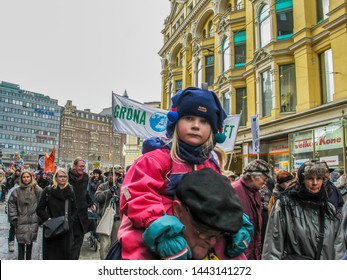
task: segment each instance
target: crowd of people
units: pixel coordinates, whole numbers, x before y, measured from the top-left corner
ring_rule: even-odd
[[[68,232],[55,237],[45,237],[45,227],[43,227],[42,254],[44,260],[78,260],[85,234],[89,232],[96,235],[96,222],[88,218],[88,210],[95,212],[98,217],[102,217],[105,198],[97,194],[108,190],[111,198],[115,196],[119,197],[120,183],[124,175],[123,168],[119,165],[115,166],[111,171],[104,172],[96,168],[91,174],[85,173],[85,159],[77,157],[69,170],[62,168],[57,168],[55,172],[37,172],[23,168],[24,164],[20,166],[12,165],[6,169],[0,169],[0,180],[3,199],[6,203],[5,210],[10,225],[8,241],[8,251],[12,253],[17,248],[19,260],[30,260],[32,256],[32,249],[35,241],[42,242],[37,240],[39,227],[46,221],[60,216],[64,216],[67,209],[69,228]],[[116,230],[111,240],[97,236],[103,250],[99,250],[101,260],[106,255],[111,244],[117,237]],[[114,175],[117,182],[112,181]],[[119,225],[119,209],[118,211],[118,227]],[[67,208],[64,204],[67,200]],[[117,186],[116,195],[114,190]]]
[[[142,154],[126,171],[119,164],[104,172],[96,167],[89,175],[85,170],[87,165],[82,157],[76,158],[69,170],[58,168],[53,174],[36,174],[25,169],[18,156],[9,176],[0,171],[0,181],[3,186],[2,197],[8,201],[7,211],[10,224],[9,241],[9,251],[13,253],[15,237],[18,244],[18,259],[31,259],[32,246],[37,239],[39,226],[48,220],[67,215],[69,227],[64,233],[54,237],[43,235],[43,259],[63,260],[78,260],[85,234],[89,232],[100,244],[100,259],[144,260],[148,259],[183,260],[197,259],[202,260],[331,260],[346,259],[347,229],[347,213],[344,192],[347,188],[345,174],[341,169],[336,184],[332,182],[329,168],[326,163],[312,159],[305,162],[294,172],[283,170],[274,171],[272,166],[263,159],[255,159],[246,164],[240,175],[225,169],[225,154],[216,144],[224,142],[223,123],[226,115],[215,93],[204,89],[189,87],[177,93],[172,99],[172,105],[168,114],[166,137],[155,137],[144,140]],[[109,215],[108,210],[112,205],[113,211],[108,222],[110,226],[108,234],[98,228]],[[88,209],[97,215],[97,221],[92,221],[88,216]]]

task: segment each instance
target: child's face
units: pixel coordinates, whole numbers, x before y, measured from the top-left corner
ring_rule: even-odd
[[[209,122],[204,118],[196,116],[184,116],[178,120],[177,127],[177,132],[180,140],[192,146],[199,146],[205,143],[209,139],[211,132],[211,126]]]

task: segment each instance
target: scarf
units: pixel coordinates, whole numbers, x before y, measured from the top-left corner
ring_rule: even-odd
[[[212,145],[205,149],[201,146],[192,146],[180,140],[178,144],[179,148],[177,152],[180,159],[190,164],[200,164],[209,159],[211,153],[213,149]],[[142,151],[143,154],[149,152],[158,148],[162,148],[171,149],[172,144],[168,139],[156,137],[151,137],[153,138],[146,139],[143,144]]]
[[[300,200],[307,203],[312,204],[312,206],[323,205],[325,205],[327,201],[328,197],[327,198],[326,184],[323,184],[319,192],[314,194],[309,192],[305,186],[304,184],[300,184],[295,188],[291,190],[288,191],[290,196],[292,196],[296,197]]]
[[[202,145],[198,146],[192,146],[180,140],[179,139],[179,143],[178,156],[184,161],[191,164],[200,164],[209,159],[210,154],[213,149],[213,146],[210,146],[206,149],[204,149]]]

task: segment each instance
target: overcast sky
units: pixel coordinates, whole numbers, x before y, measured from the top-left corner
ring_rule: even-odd
[[[122,94],[126,88],[130,98],[141,102],[154,101],[160,101],[161,87],[161,63],[158,53],[163,45],[163,36],[161,32],[164,27],[164,21],[170,12],[170,4],[169,0],[46,0],[0,0],[0,81],[4,81],[19,84],[22,89],[44,94],[58,100],[59,105],[65,106],[67,100],[71,100],[79,110],[88,109],[98,114],[103,108],[111,107],[111,92]]]

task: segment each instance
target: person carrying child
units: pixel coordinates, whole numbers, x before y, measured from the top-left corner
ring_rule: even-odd
[[[220,174],[222,170],[219,163],[223,157],[223,151],[215,149],[215,144],[224,142],[226,137],[223,133],[223,123],[226,115],[215,93],[211,91],[193,87],[189,87],[179,92],[172,98],[172,106],[168,112],[167,131],[167,138],[151,138],[144,141],[142,150],[143,155],[134,162],[128,171],[121,188],[120,206],[121,216],[121,224],[118,233],[118,239],[122,247],[122,259],[138,260],[147,259],[191,259],[191,251],[183,235],[184,226],[177,218],[173,217],[172,208],[177,186],[184,174],[209,167]],[[224,242],[226,247],[226,255],[219,256],[219,259],[244,258],[243,252],[246,248],[253,230],[247,216],[243,215],[241,219],[241,229],[236,233],[227,237],[221,236],[217,242]],[[144,237],[149,230],[154,239],[155,249]],[[160,230],[165,227],[171,229],[166,231]],[[218,205],[212,205],[209,207],[218,207]]]

